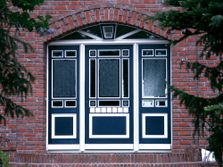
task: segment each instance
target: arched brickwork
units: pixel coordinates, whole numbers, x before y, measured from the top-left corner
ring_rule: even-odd
[[[128,6],[105,5],[104,5],[99,7],[97,6],[91,6],[91,8],[84,9],[77,11],[74,13],[62,17],[58,19],[53,20],[50,24],[50,28],[55,31],[54,32],[54,33],[47,35],[45,42],[46,41],[52,41],[56,37],[79,28],[92,24],[93,24],[101,22],[113,22],[126,24],[141,28],[163,37],[167,39],[167,35],[166,31],[162,30],[159,26],[157,22],[153,22],[149,19],[149,15],[145,13],[137,11],[132,8]]]

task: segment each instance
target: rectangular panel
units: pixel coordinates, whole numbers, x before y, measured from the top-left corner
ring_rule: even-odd
[[[156,49],[155,52],[156,56],[167,56],[167,49]]]
[[[120,101],[115,101],[109,100],[111,101],[99,101],[99,106],[120,106]]]
[[[119,77],[119,60],[117,59],[99,59],[99,97],[119,97],[120,75]]]
[[[62,58],[63,56],[63,50],[52,50],[52,57],[55,58]]]
[[[143,138],[166,138],[168,137],[168,133],[167,128],[168,130],[167,118],[167,114],[158,114],[160,113],[155,114],[149,113],[151,114],[142,114],[142,132]]]
[[[91,59],[90,62],[90,97],[96,97],[96,90],[95,92],[96,86],[96,60]]]
[[[65,103],[65,107],[67,108],[71,108],[76,107],[76,101],[74,100],[66,100]]]
[[[65,53],[65,57],[69,58],[73,58],[77,56],[77,51],[75,50],[66,50]]]
[[[142,93],[143,97],[166,97],[166,81],[166,59],[143,59],[143,86]]]
[[[52,103],[52,108],[63,108],[63,101],[61,100],[53,100]]]
[[[154,56],[154,50],[152,49],[143,49],[142,52],[142,56]]]
[[[53,60],[53,79],[52,77],[53,88],[52,95],[53,93],[53,98],[67,98],[76,97],[76,60]]]
[[[123,91],[123,97],[128,97],[129,95],[129,63],[128,59],[124,59],[123,62],[123,89],[122,87]]]
[[[90,114],[89,127],[89,137],[92,138],[101,138],[105,139],[114,138],[129,138],[129,115],[127,114],[99,114]]]
[[[99,56],[102,57],[113,56],[111,57],[116,56],[114,57],[120,56],[120,50],[99,50]]]

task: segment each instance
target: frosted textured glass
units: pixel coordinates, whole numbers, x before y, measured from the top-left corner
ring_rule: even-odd
[[[54,61],[53,62],[53,97],[76,97],[76,71],[75,73],[76,67],[76,61],[74,60],[56,60]]]
[[[117,59],[100,59],[99,62],[99,96],[102,97],[119,97],[119,60]]]
[[[163,97],[165,96],[166,80],[166,60],[164,59],[144,59],[143,62],[143,72],[144,88],[143,93],[144,97],[147,96],[159,97]]]

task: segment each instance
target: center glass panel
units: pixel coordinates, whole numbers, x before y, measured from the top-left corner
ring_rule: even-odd
[[[119,97],[119,87],[120,83],[119,68],[119,59],[99,59],[99,97]]]

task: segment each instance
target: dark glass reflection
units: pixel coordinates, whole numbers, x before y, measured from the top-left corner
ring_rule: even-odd
[[[99,96],[102,97],[119,97],[119,60],[117,59],[100,59],[99,62]]]
[[[74,60],[54,60],[53,63],[53,97],[76,97],[76,89],[75,91],[76,85],[76,61]]]

